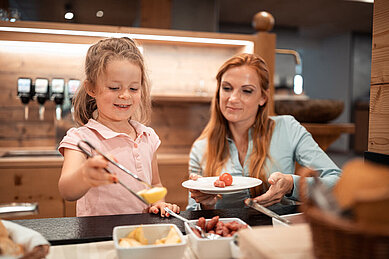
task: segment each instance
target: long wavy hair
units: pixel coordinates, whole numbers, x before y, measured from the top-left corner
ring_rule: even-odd
[[[202,162],[205,164],[204,176],[214,176],[219,175],[230,156],[227,138],[229,131],[228,122],[221,113],[220,104],[220,90],[222,77],[226,71],[232,68],[242,66],[248,66],[254,69],[258,74],[260,81],[261,93],[266,96],[266,103],[262,106],[258,106],[258,111],[252,129],[253,151],[250,157],[250,176],[263,180],[263,187],[259,187],[251,190],[251,195],[256,196],[268,188],[267,177],[265,170],[265,164],[266,158],[270,158],[269,153],[269,147],[275,123],[268,115],[269,111],[268,105],[269,93],[269,72],[265,61],[257,55],[244,53],[233,57],[226,61],[220,68],[216,76],[217,84],[217,88],[211,104],[211,115],[208,123],[198,139],[202,139],[206,138],[208,142],[204,158]]]
[[[126,37],[121,38],[108,38],[99,41],[88,49],[85,61],[85,72],[86,78],[78,90],[73,100],[74,112],[74,118],[78,126],[85,125],[91,117],[93,119],[93,113],[97,108],[96,100],[87,93],[87,83],[95,88],[98,77],[105,72],[108,63],[114,60],[127,60],[140,67],[142,76],[141,79],[141,103],[135,113],[130,119],[136,120],[142,123],[147,123],[150,121],[151,111],[150,84],[147,76],[143,57],[135,41]]]

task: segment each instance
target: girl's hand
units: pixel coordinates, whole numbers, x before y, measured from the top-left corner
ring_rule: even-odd
[[[206,194],[201,192],[197,190],[190,189],[189,191],[191,192],[191,198],[193,198],[196,202],[201,204],[202,209],[214,209],[217,201],[223,197],[221,195],[211,194]]]
[[[93,157],[86,160],[81,167],[81,172],[82,178],[85,183],[91,187],[95,187],[98,186],[112,183],[117,182],[117,177],[105,171],[105,169],[108,165],[108,161],[105,160],[102,156],[98,155]]]
[[[292,191],[294,185],[293,183],[293,179],[292,175],[280,173],[281,172],[273,172],[268,179],[269,184],[271,185],[267,192],[253,199],[256,201],[256,202],[266,207],[267,207],[276,203],[280,202],[284,196]]]
[[[169,214],[165,212],[164,208],[167,207],[171,210],[176,213],[178,213],[180,212],[180,208],[178,205],[174,204],[167,203],[162,201],[161,201],[154,203],[148,210],[149,213],[159,214],[157,213],[160,212],[161,217],[167,217],[171,216]]]

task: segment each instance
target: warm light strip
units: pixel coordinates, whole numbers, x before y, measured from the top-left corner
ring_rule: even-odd
[[[51,29],[31,28],[9,27],[0,27],[0,31],[15,32],[25,32],[32,33],[51,34],[68,35],[81,36],[86,36],[109,37],[128,37],[136,39],[147,40],[153,40],[166,41],[179,42],[202,43],[216,44],[225,45],[232,45],[245,46],[250,49],[253,49],[254,43],[250,41],[242,40],[221,39],[189,37],[179,36],[151,35],[141,34],[114,33],[108,32],[85,31],[69,30]]]
[[[6,41],[0,40],[0,52],[4,51],[8,52],[23,53],[52,53],[58,55],[67,55],[71,54],[80,55],[80,54],[85,55],[90,45],[88,44],[61,43],[36,42],[12,41]]]
[[[64,43],[42,42],[36,42],[14,41],[6,41],[0,40],[0,47],[4,47],[0,51],[4,49],[8,52],[12,51],[17,52],[36,52],[40,53],[44,52],[49,53],[51,52],[56,53],[59,55],[63,54],[78,53],[85,54],[90,46],[92,44],[86,44]],[[144,53],[144,48],[141,46],[137,46],[143,55]]]

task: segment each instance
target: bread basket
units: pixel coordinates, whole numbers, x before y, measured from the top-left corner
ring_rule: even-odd
[[[382,227],[379,227],[358,223],[348,219],[323,211],[313,204],[312,200],[307,198],[307,186],[306,177],[312,176],[310,172],[301,173],[300,184],[300,188],[301,199],[304,203],[302,209],[311,228],[314,254],[318,258],[374,258],[385,259],[389,258],[389,228],[387,224]]]

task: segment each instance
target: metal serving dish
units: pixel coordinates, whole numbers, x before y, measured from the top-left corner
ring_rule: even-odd
[[[30,215],[33,215],[38,213],[38,203],[10,203],[6,204],[0,204],[0,218],[14,217]]]

